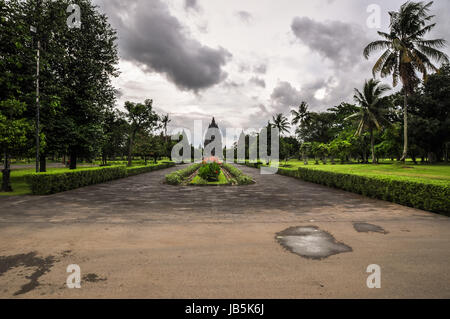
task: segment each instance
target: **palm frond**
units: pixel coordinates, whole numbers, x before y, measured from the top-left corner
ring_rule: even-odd
[[[424,45],[418,45],[418,49],[420,50],[423,55],[428,56],[432,59],[439,63],[448,64],[449,62],[449,58],[447,54],[430,46]]]
[[[366,46],[363,52],[364,57],[367,59],[368,59],[371,53],[375,51],[377,51],[381,49],[388,49],[391,47],[391,43],[390,41],[380,40],[379,41],[375,41],[371,43]]]
[[[374,77],[383,67],[386,61],[392,53],[393,52],[389,49],[387,49],[377,61],[374,66],[372,70],[372,73]]]

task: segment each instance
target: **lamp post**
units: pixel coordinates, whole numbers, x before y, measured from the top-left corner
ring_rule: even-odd
[[[39,80],[40,74],[40,39],[37,31],[37,27],[31,26],[30,28],[31,32],[35,33],[37,38],[37,47],[36,70],[36,117],[35,122],[36,130],[35,134],[36,144],[36,173],[40,173],[40,138],[39,134],[40,128],[39,129],[40,123],[40,84]],[[37,12],[39,15],[41,0],[37,0]]]
[[[38,38],[37,45],[37,52],[36,75],[36,124],[36,130],[35,134],[36,142],[36,173],[39,173],[40,153],[40,140],[39,136],[40,108],[40,89],[39,85],[40,67],[40,41]],[[32,32],[37,33],[37,29],[36,28],[32,26],[30,29]]]

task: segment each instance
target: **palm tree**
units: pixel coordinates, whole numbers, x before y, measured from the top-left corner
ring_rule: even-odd
[[[169,114],[165,114],[167,115],[162,116],[161,120],[163,131],[164,129],[164,136],[167,136],[167,128],[168,124],[172,121],[169,118]]]
[[[372,158],[372,162],[376,163],[374,144],[374,130],[381,130],[383,122],[387,122],[384,117],[384,115],[387,111],[387,99],[381,95],[391,89],[388,85],[382,84],[377,80],[371,79],[366,81],[364,87],[363,92],[361,92],[357,89],[355,89],[354,99],[359,105],[359,111],[347,118],[357,118],[359,122],[355,135],[360,137],[367,128],[370,134]]]
[[[284,132],[288,133],[290,129],[290,125],[288,119],[281,113],[274,116],[272,118],[273,123],[271,123],[271,126],[278,129],[281,136]]]
[[[298,111],[294,110],[291,110],[291,113],[293,117],[292,121],[292,125],[297,125],[305,122],[306,121],[307,121],[309,114],[308,109],[308,105],[306,102],[302,102],[298,108]]]
[[[425,81],[429,70],[438,71],[438,69],[431,61],[447,63],[449,62],[448,56],[438,49],[446,46],[446,41],[443,39],[425,40],[424,35],[433,29],[436,24],[429,22],[435,17],[429,14],[430,8],[433,3],[413,2],[409,1],[402,5],[398,12],[389,12],[391,18],[390,27],[390,33],[377,32],[383,39],[370,43],[364,50],[364,55],[367,60],[371,53],[378,50],[385,50],[373,67],[373,75],[380,73],[381,77],[393,75],[393,86],[395,87],[400,79],[403,85],[404,97],[404,145],[403,154],[401,160],[405,162],[408,151],[408,95],[412,94],[414,88],[419,81],[416,72],[421,73]]]

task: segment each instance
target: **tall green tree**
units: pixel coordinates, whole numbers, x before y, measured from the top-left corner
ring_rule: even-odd
[[[168,125],[171,121],[169,114],[168,114],[161,116],[160,120],[164,134],[165,137],[167,137],[167,131]]]
[[[422,157],[426,157],[430,162],[437,161],[448,160],[448,150],[450,142],[450,65],[445,65],[436,73],[429,76],[428,80],[424,83],[419,92],[410,98],[411,129],[410,133],[412,142],[420,149]]]
[[[300,140],[304,142],[313,142],[328,143],[335,137],[334,134],[335,133],[333,127],[335,124],[336,115],[330,112],[319,112],[321,113],[310,112],[308,116],[308,120],[300,124],[298,128],[296,129],[296,133]]]
[[[126,140],[128,132],[129,127],[127,122],[123,113],[117,110],[111,110],[107,109],[103,117],[104,118],[102,126],[103,132],[103,136],[101,148],[102,161],[103,165],[107,165],[108,158],[114,157],[117,155],[126,153]]]
[[[374,130],[381,130],[382,126],[388,121],[384,117],[387,111],[388,105],[388,99],[382,95],[391,89],[388,85],[381,84],[378,80],[371,79],[366,81],[362,92],[355,88],[354,100],[359,104],[359,111],[348,118],[357,118],[359,123],[355,135],[360,137],[366,129],[369,131],[370,135],[372,158],[372,163],[376,163],[374,137]]]
[[[103,134],[102,124],[105,110],[114,106],[116,92],[111,83],[111,79],[118,75],[117,64],[118,64],[117,39],[116,32],[109,23],[107,16],[99,12],[98,7],[93,4],[91,0],[62,0],[56,2],[52,2],[50,7],[57,27],[53,29],[51,34],[54,53],[48,59],[48,67],[54,79],[51,83],[54,89],[53,93],[60,97],[61,108],[59,117],[62,121],[56,129],[51,131],[53,136],[58,136],[58,143],[64,144],[70,156],[70,169],[76,169],[78,157],[91,158],[100,153]],[[67,23],[67,16],[66,9],[71,4],[77,4],[81,11],[81,28],[68,28]]]
[[[158,115],[154,112],[153,107],[153,100],[148,99],[143,103],[134,103],[127,101],[124,106],[127,112],[126,116],[130,125],[129,129],[128,152],[128,166],[132,166],[132,160],[133,144],[135,140],[137,133],[142,130],[151,132],[156,126],[158,122]]]
[[[281,114],[276,114],[276,115],[272,117],[272,124],[271,122],[272,127],[277,128],[278,128],[280,135],[281,135],[284,133],[289,133],[290,127],[290,125],[288,119],[284,115],[280,113]]]
[[[26,102],[33,87],[34,76],[32,69],[34,58],[34,52],[32,46],[32,38],[30,34],[30,27],[27,20],[26,11],[26,3],[16,0],[4,1],[6,0],[0,0],[0,114],[0,151],[4,161],[4,168],[2,171],[2,191],[11,191],[10,178],[10,170],[9,159],[11,155],[16,155],[24,151],[24,149],[32,147],[29,141],[32,128],[32,124],[27,118],[25,114],[29,106]]]
[[[303,101],[298,108],[298,110],[291,110],[291,114],[293,117],[291,124],[294,125],[303,124],[308,121],[309,117],[308,105],[307,103]]]
[[[9,99],[8,100],[0,101],[0,148],[4,155],[4,168],[2,172],[2,191],[11,192],[12,188],[10,182],[10,174],[9,155],[14,153],[27,144],[27,139],[29,138],[29,134],[32,130],[32,124],[25,118],[22,115],[26,108],[26,104],[17,100]]]
[[[375,64],[373,68],[373,75],[380,73],[382,78],[392,74],[394,87],[401,81],[403,85],[404,99],[403,113],[404,119],[404,141],[403,154],[401,160],[405,161],[408,155],[408,96],[411,95],[419,81],[416,72],[421,73],[426,80],[429,70],[437,71],[438,67],[435,66],[432,61],[448,63],[448,56],[438,49],[445,47],[446,43],[444,39],[437,39],[429,40],[423,37],[437,25],[430,22],[434,16],[429,14],[433,2],[411,2],[409,1],[402,5],[398,12],[389,12],[391,20],[389,33],[382,32],[378,32],[382,39],[370,43],[364,50],[364,55],[367,59],[373,51],[384,50],[384,52]]]

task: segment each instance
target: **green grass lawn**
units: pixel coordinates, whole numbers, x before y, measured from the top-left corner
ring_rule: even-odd
[[[224,174],[222,170],[221,171],[219,177],[219,181],[215,182],[208,182],[207,186],[208,185],[225,185],[229,183],[229,182]],[[190,184],[195,185],[201,185],[200,181],[201,179],[201,177],[197,175],[190,183]]]
[[[326,165],[315,165],[314,161],[310,161],[308,165],[304,165],[303,161],[293,160],[287,162],[286,167],[283,162],[280,164],[280,168],[292,170],[295,170],[301,167],[341,173],[379,177],[384,177],[435,184],[450,186],[450,165],[446,164],[438,164],[434,165],[424,164],[415,165],[412,163],[408,163],[405,165],[397,163],[393,164],[337,164],[333,165],[329,163]]]
[[[31,190],[28,184],[26,183],[25,178],[26,175],[35,174],[35,169],[33,168],[24,169],[15,169],[11,170],[11,185],[13,189],[13,192],[0,192],[0,196],[8,196],[29,195],[31,194]],[[65,173],[69,172],[74,171],[67,168],[47,168],[47,172],[38,174],[54,174]],[[101,168],[99,166],[85,167],[87,166],[80,166],[76,171],[97,169]],[[161,160],[156,164],[153,162],[148,162],[148,166],[154,166],[162,163],[165,160]],[[143,164],[136,164],[131,167],[139,167],[144,166]],[[113,166],[124,166],[121,164],[114,164]]]

